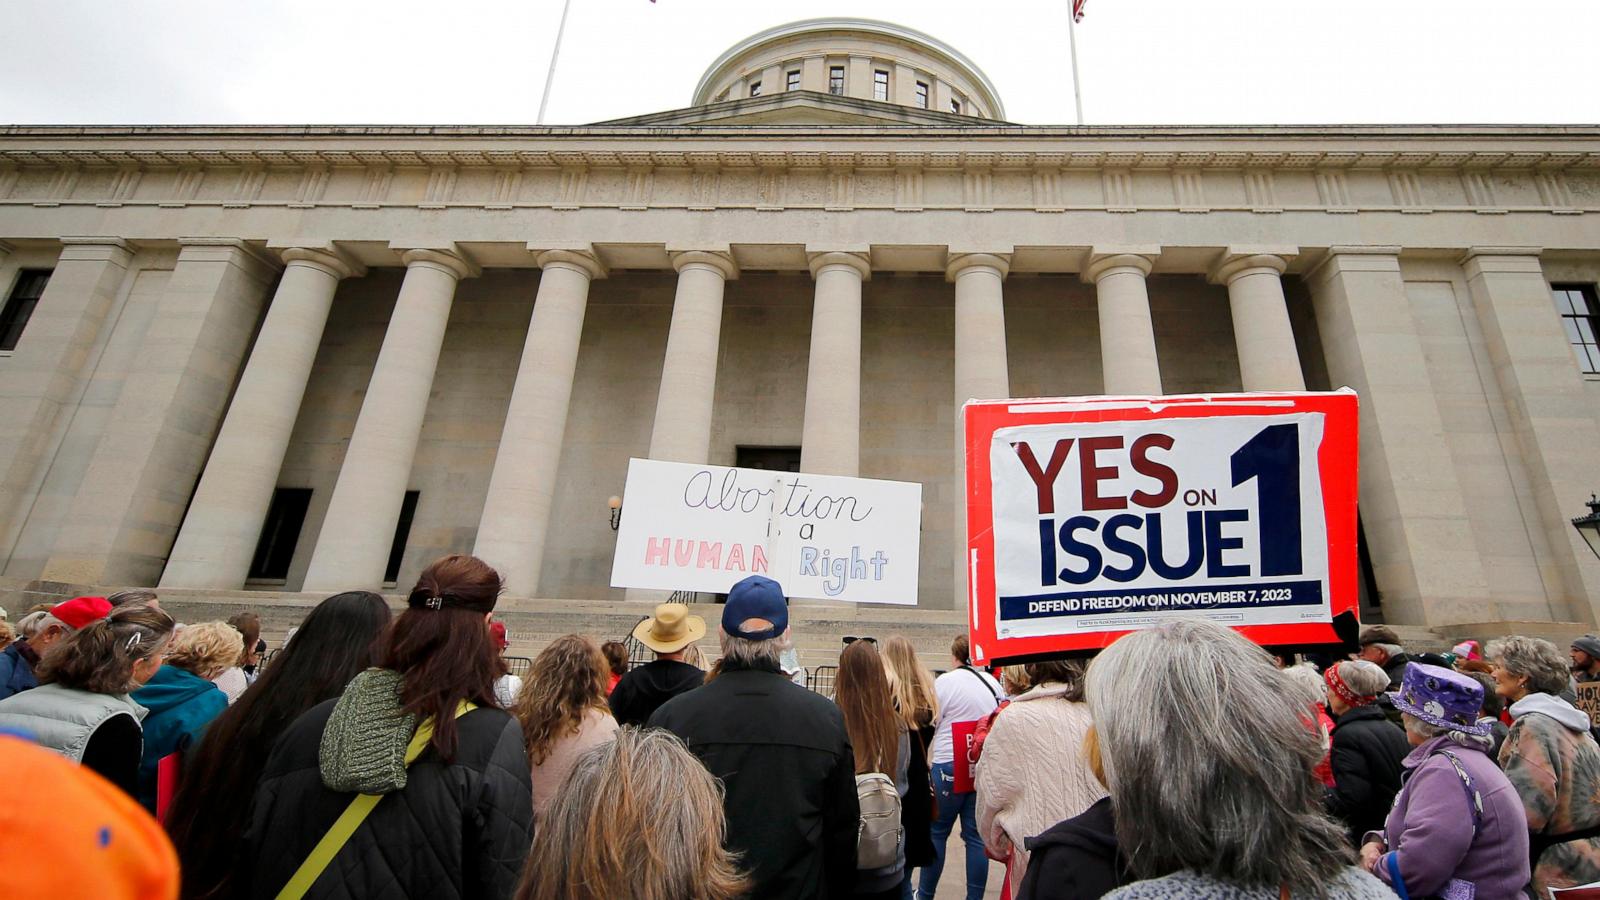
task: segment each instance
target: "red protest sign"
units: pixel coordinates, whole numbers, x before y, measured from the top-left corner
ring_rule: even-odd
[[[1225,624],[1264,646],[1336,643],[1332,618],[1357,607],[1356,519],[1357,397],[1351,390],[1334,392],[1117,398],[1110,397],[970,402],[964,406],[968,540],[969,624],[974,662],[1101,648],[1127,632],[1175,618],[1203,617]]]

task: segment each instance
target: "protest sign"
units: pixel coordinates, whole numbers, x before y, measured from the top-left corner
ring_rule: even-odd
[[[721,593],[749,574],[764,574],[779,582],[791,597],[916,605],[919,560],[921,484],[631,459],[626,483],[624,512],[618,533],[611,582],[612,586]]]
[[[1589,682],[1575,684],[1576,701],[1574,705],[1590,717],[1591,724],[1595,727],[1600,727],[1600,682]]]
[[[1337,392],[970,402],[964,406],[968,521],[969,616],[975,662],[1099,648],[1125,633],[1173,619],[1201,617],[1234,627],[1262,645],[1335,643],[1332,619],[1357,605],[1356,532],[1357,399],[1353,391]]]

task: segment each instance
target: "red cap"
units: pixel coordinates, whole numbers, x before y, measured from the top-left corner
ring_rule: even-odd
[[[504,623],[499,621],[492,621],[489,625],[490,634],[499,649],[503,650],[507,648],[509,644],[507,636],[507,629]]]
[[[107,616],[113,608],[105,597],[78,597],[58,604],[50,609],[50,614],[76,630],[84,627]]]

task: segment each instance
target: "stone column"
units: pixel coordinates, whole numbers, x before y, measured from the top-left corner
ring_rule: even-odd
[[[161,587],[237,590],[243,586],[270,504],[340,279],[365,274],[363,266],[334,249],[293,248],[282,251],[284,270],[160,580]]]
[[[48,458],[66,426],[65,412],[75,402],[92,368],[101,331],[125,281],[135,251],[117,237],[63,237],[63,247],[50,280],[13,353],[0,368],[0,419],[8,424],[0,435],[0,543],[8,561],[42,482]]]
[[[1301,391],[1305,385],[1282,287],[1281,276],[1289,260],[1298,250],[1294,248],[1274,248],[1266,249],[1229,247],[1211,273],[1212,282],[1227,285],[1244,391]]]
[[[1353,387],[1360,397],[1360,510],[1375,575],[1390,622],[1434,626],[1497,620],[1457,471],[1449,456],[1442,415],[1427,366],[1423,344],[1402,281],[1398,247],[1334,247],[1309,277],[1319,332],[1332,384]]]
[[[1585,511],[1582,503],[1595,488],[1594,465],[1600,434],[1585,387],[1555,308],[1536,248],[1493,248],[1472,248],[1462,262],[1495,375],[1501,389],[1539,515],[1539,524],[1545,531],[1572,621],[1592,624],[1600,619],[1600,565],[1569,521]]]
[[[725,282],[738,274],[731,255],[724,252],[692,251],[673,253],[672,262],[679,275],[648,457],[657,460],[696,463],[708,462],[724,288]]]
[[[810,267],[816,282],[803,429],[801,470],[808,473],[854,477],[859,475],[862,283],[870,276],[870,262],[864,253],[826,252],[810,254]]]
[[[416,450],[457,282],[478,273],[474,265],[452,251],[414,249],[403,252],[406,274],[313,553],[302,590],[316,592],[378,587],[382,580]]]
[[[83,474],[40,577],[47,580],[83,584],[152,584],[158,579],[179,526],[189,489],[200,475],[275,275],[278,262],[239,240],[224,238],[181,239],[179,255],[105,427],[105,433]]]
[[[1009,269],[1009,254],[964,253],[952,255],[947,264],[947,278],[955,283],[955,461],[952,484],[954,523],[952,546],[954,553],[954,607],[960,609],[967,605],[968,587],[967,542],[965,498],[966,462],[962,406],[968,399],[1001,399],[1010,395],[1003,303],[1003,280]]]
[[[1082,275],[1084,280],[1096,286],[1103,375],[1103,393],[1109,395],[1160,395],[1162,388],[1146,280],[1160,251],[1159,247],[1129,248],[1108,248],[1094,247]]]
[[[597,257],[589,251],[550,250],[538,254],[537,261],[542,270],[525,343],[472,553],[498,568],[505,578],[508,594],[532,597],[537,589],[564,437],[590,283],[605,273]]]

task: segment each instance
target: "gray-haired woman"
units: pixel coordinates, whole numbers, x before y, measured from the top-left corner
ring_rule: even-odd
[[[1138,881],[1105,896],[1122,900],[1177,897],[1275,900],[1284,896],[1394,900],[1388,888],[1352,865],[1354,855],[1340,826],[1323,814],[1321,788],[1311,773],[1322,755],[1319,736],[1307,727],[1302,699],[1256,646],[1229,629],[1204,621],[1175,621],[1122,637],[1101,654],[1089,668],[1086,688],[1111,797],[1119,842]]]
[[[1600,881],[1600,805],[1592,799],[1600,795],[1600,750],[1589,731],[1589,717],[1557,696],[1567,687],[1568,661],[1552,643],[1537,638],[1514,636],[1491,642],[1486,649],[1497,694],[1509,702],[1513,723],[1499,751],[1498,762],[1522,800],[1531,837],[1532,882],[1537,896],[1547,896],[1549,887],[1566,887]]]

